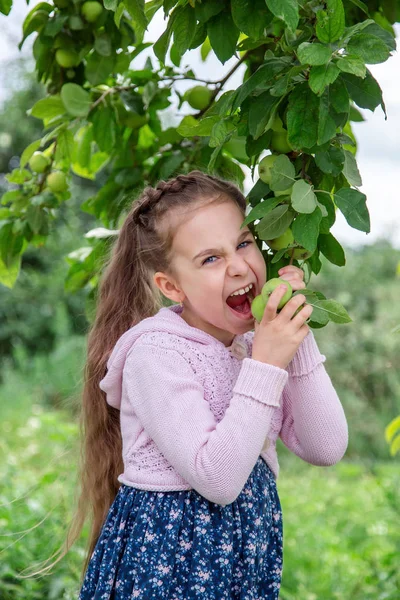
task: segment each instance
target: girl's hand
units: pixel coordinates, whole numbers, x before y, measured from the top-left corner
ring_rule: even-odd
[[[304,278],[304,271],[298,267],[291,265],[287,265],[278,271],[279,278],[280,278],[289,282],[292,288],[293,292],[302,289],[307,288],[303,280]]]

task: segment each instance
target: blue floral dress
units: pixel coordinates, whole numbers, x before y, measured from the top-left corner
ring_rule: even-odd
[[[206,499],[194,490],[159,492],[141,490],[122,484],[112,504],[92,555],[80,591],[79,600],[125,600],[129,599],[154,600],[276,600],[279,594],[283,563],[282,540],[282,513],[273,472],[260,456],[242,491],[234,502],[223,507]]]

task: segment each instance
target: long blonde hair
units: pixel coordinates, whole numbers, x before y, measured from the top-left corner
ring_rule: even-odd
[[[180,175],[165,182],[161,180],[155,188],[146,187],[139,198],[134,201],[120,229],[100,278],[95,318],[88,332],[86,361],[84,375],[81,410],[79,419],[81,447],[78,480],[80,484],[80,492],[64,545],[57,553],[59,558],[43,569],[29,574],[33,575],[47,571],[64,557],[78,538],[88,517],[91,523],[86,555],[82,570],[82,581],[99,536],[107,514],[120,486],[117,478],[123,471],[120,412],[106,403],[105,393],[99,388],[99,382],[106,374],[108,358],[119,337],[130,328],[145,318],[155,315],[163,305],[163,296],[153,281],[153,274],[158,271],[172,274],[172,244],[177,225],[172,225],[170,217],[179,209],[195,209],[203,203],[234,201],[245,217],[246,205],[245,197],[235,185],[222,179],[195,170],[185,175]]]

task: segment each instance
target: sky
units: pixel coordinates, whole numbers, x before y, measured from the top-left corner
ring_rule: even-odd
[[[351,124],[358,144],[357,160],[363,183],[359,189],[367,196],[367,204],[371,220],[371,232],[367,234],[350,227],[341,213],[337,211],[337,219],[330,231],[343,246],[357,247],[373,243],[379,238],[389,239],[394,246],[400,250],[400,196],[397,176],[400,171],[400,52],[395,52],[385,63],[368,66],[373,75],[381,86],[388,116],[387,121],[380,106],[373,113],[368,110],[360,109],[366,121]],[[19,73],[14,66],[18,58],[28,58],[33,70],[32,45],[35,38],[35,33],[27,39],[21,51],[17,47],[21,37],[23,19],[39,0],[31,0],[28,7],[25,0],[14,0],[12,11],[7,17],[0,15],[0,27],[2,43],[2,52],[0,58],[0,104],[7,97],[10,84],[15,88],[19,84],[14,75]],[[200,79],[219,80],[232,68],[237,59],[233,58],[222,65],[211,51],[205,63],[201,61],[199,49],[188,51],[183,57],[182,66],[189,65]],[[165,29],[166,23],[163,17],[163,11],[159,10],[153,19],[143,40],[155,42]],[[185,114],[191,112],[186,102],[178,112],[176,105],[165,112],[164,120],[170,124],[178,124]],[[241,83],[245,67],[241,66],[228,81],[223,90],[236,89]],[[142,68],[147,56],[151,55],[151,50],[143,52],[132,64],[131,68]],[[245,182],[245,193],[249,191],[257,179],[257,170],[253,182],[249,170]],[[181,81],[177,90],[182,91],[194,85],[192,81]],[[400,50],[400,23],[395,25],[398,46]]]

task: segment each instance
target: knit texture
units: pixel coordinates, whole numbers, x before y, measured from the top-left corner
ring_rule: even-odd
[[[143,490],[166,491],[194,489],[207,499],[223,506],[232,503],[240,494],[260,454],[277,478],[280,473],[275,442],[279,436],[287,447],[299,457],[313,465],[328,466],[336,463],[344,456],[348,441],[347,423],[341,403],[323,364],[326,358],[319,350],[311,329],[286,370],[251,358],[254,331],[236,337],[229,348],[212,336],[187,324],[180,316],[182,309],[178,304],[161,309],[155,316],[145,319],[125,333],[117,342],[107,364],[108,372],[99,385],[107,395],[107,402],[120,410],[124,471],[118,478],[120,482]]]

